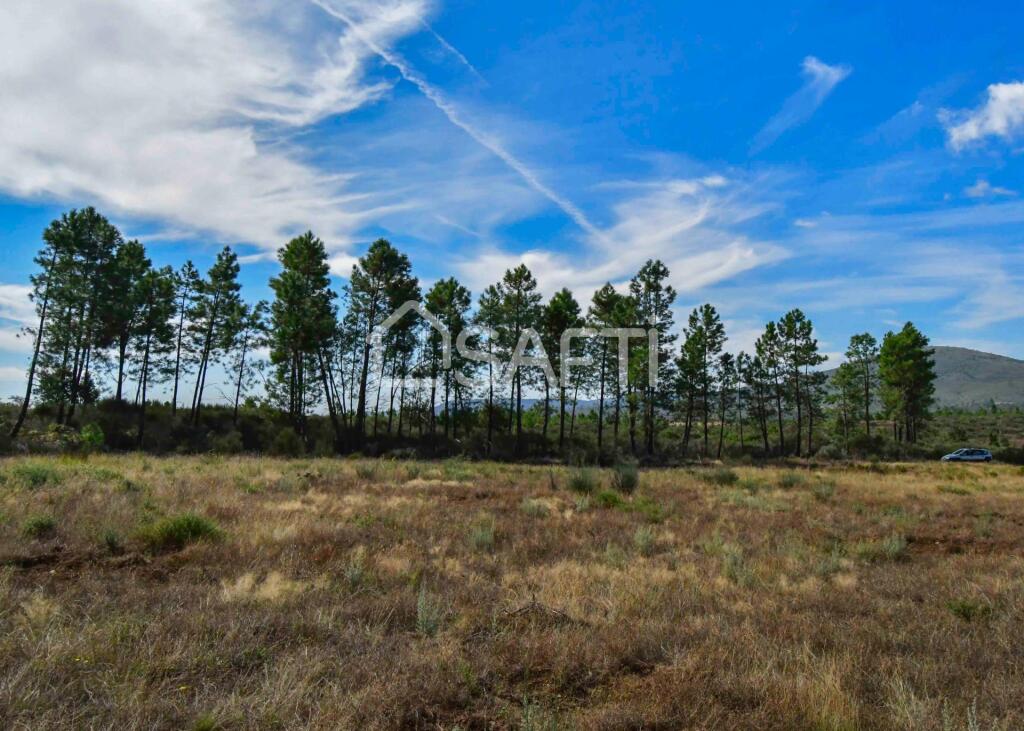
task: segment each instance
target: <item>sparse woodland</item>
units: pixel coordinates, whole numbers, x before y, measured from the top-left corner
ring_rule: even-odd
[[[270,280],[273,302],[246,302],[241,288],[237,255],[226,246],[205,274],[186,261],[178,270],[153,267],[142,244],[128,240],[95,209],[69,210],[45,230],[32,283],[38,323],[26,332],[33,344],[24,399],[6,410],[8,449],[58,450],[98,447],[157,452],[256,452],[278,454],[396,454],[609,463],[626,459],[659,463],[696,458],[917,455],[932,410],[934,371],[928,338],[910,323],[880,340],[865,332],[851,337],[845,361],[830,379],[810,319],[797,308],[767,324],[751,353],[730,351],[723,322],[712,304],[701,305],[681,323],[674,322],[675,294],[663,263],[650,260],[623,288],[605,284],[584,304],[565,288],[545,301],[529,268],[520,264],[476,296],[454,278],[441,279],[424,293],[407,257],[386,240],[376,240],[353,268],[342,291],[333,291],[324,243],[310,232],[292,239],[279,251],[280,273]],[[628,340],[628,370],[620,374],[618,340],[597,336],[572,340],[573,369],[561,363],[559,338],[567,328],[653,328],[658,331],[657,386],[647,382],[651,350],[646,337]],[[407,301],[422,301],[457,342],[460,334],[481,359],[470,359],[455,347],[447,368],[438,331],[413,312],[388,329],[374,348],[372,336],[391,313]],[[529,364],[509,373],[500,367],[515,355],[546,357],[551,369]]]

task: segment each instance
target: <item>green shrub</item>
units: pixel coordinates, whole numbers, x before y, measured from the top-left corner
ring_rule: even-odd
[[[56,521],[52,516],[44,515],[34,515],[27,518],[22,525],[22,534],[29,538],[41,538],[50,535],[55,531],[56,525]]]
[[[12,469],[13,476],[24,485],[30,488],[37,488],[49,484],[58,484],[62,481],[60,472],[51,465],[34,462],[24,462],[15,465]]]
[[[641,495],[634,499],[630,507],[635,512],[639,513],[648,523],[660,523],[667,517],[668,511],[659,503],[651,499]]]
[[[635,547],[642,556],[651,556],[654,552],[656,541],[656,535],[653,529],[648,526],[638,526],[635,531],[633,538]]]
[[[493,516],[483,514],[477,518],[475,522],[471,525],[469,532],[469,540],[470,544],[475,550],[482,551],[489,551],[493,550],[495,543],[495,522]]]
[[[812,492],[816,499],[822,502],[826,502],[832,498],[835,492],[835,484],[832,482],[823,480],[813,485]]]
[[[612,485],[613,489],[622,494],[631,494],[638,489],[640,482],[640,475],[637,465],[629,462],[619,464],[613,469],[612,476]]]
[[[608,509],[621,507],[625,504],[619,493],[609,489],[604,489],[596,495],[595,501],[599,507]]]
[[[853,554],[859,558],[868,562],[891,561],[899,560],[904,557],[907,549],[907,541],[903,535],[895,534],[882,539],[857,542],[853,547]]]
[[[983,619],[991,615],[992,611],[991,605],[977,601],[971,600],[958,599],[947,602],[947,608],[955,615],[961,619],[968,622],[978,619]]]
[[[356,549],[350,557],[343,571],[344,577],[350,588],[355,589],[359,587],[363,582],[366,572],[366,555],[365,550],[360,550]]]
[[[569,480],[569,489],[574,492],[583,495],[590,495],[597,489],[598,481],[597,477],[593,470],[585,469],[581,469],[573,472]]]
[[[215,539],[220,536],[220,530],[211,520],[193,513],[187,513],[176,516],[162,519],[141,530],[139,537],[153,550],[177,550],[183,548],[187,544],[206,539]]]
[[[735,485],[739,481],[739,477],[737,473],[731,469],[721,467],[704,471],[701,475],[701,479],[710,484],[723,487]]]
[[[740,586],[748,586],[753,583],[754,576],[745,560],[742,548],[733,544],[725,544],[722,555],[722,570],[725,577],[732,582]]]
[[[240,432],[236,430],[232,430],[215,437],[211,441],[211,448],[213,452],[220,454],[236,454],[241,453],[244,449],[243,438]]]
[[[530,517],[539,518],[545,518],[548,514],[548,508],[544,503],[538,500],[528,498],[524,498],[520,506],[521,511]]]
[[[799,487],[805,484],[806,480],[805,476],[796,471],[789,471],[782,473],[779,478],[779,486],[784,489],[791,489]]]
[[[439,630],[443,620],[444,613],[440,603],[428,594],[425,586],[421,586],[416,605],[416,630],[418,634],[427,637],[434,637]]]
[[[368,482],[374,482],[378,480],[379,474],[379,467],[377,463],[373,462],[361,462],[355,466],[356,475],[361,479]]]
[[[276,456],[289,457],[294,457],[301,456],[305,450],[303,442],[299,435],[292,428],[282,428],[275,436],[270,445],[269,449],[270,453]]]
[[[124,552],[123,544],[120,535],[115,531],[110,529],[103,532],[101,539],[104,546],[111,555],[118,555]]]
[[[89,423],[82,428],[79,434],[79,440],[83,451],[90,453],[98,451],[103,447],[105,438],[102,430],[98,424],[94,423]]]

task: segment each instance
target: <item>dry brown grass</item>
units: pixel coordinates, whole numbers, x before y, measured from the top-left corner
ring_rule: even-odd
[[[643,728],[978,729],[1024,727],[1024,558],[1024,470],[1002,466],[866,465],[825,471],[734,468],[733,473],[677,470],[645,471],[637,494],[617,501],[600,494],[612,481],[607,471],[589,498],[568,490],[572,470],[487,464],[200,458],[157,459],[139,456],[67,460],[8,459],[0,468],[0,726],[7,728]],[[191,517],[185,542],[154,543],[152,526],[189,513],[219,529],[206,537]],[[50,517],[52,529],[33,532],[26,523]]]

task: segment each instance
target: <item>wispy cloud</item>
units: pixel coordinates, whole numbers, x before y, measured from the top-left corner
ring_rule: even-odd
[[[556,248],[535,248],[518,253],[493,247],[457,262],[458,273],[477,290],[492,282],[501,272],[522,262],[528,265],[537,277],[541,290],[548,294],[567,286],[583,299],[589,299],[593,291],[607,281],[621,286],[649,259],[661,259],[671,271],[671,283],[681,292],[694,292],[744,272],[787,258],[788,252],[778,244],[753,238],[742,231],[743,224],[772,210],[773,204],[758,199],[753,185],[730,182],[722,175],[711,175],[698,178],[673,178],[603,184],[600,189],[618,194],[611,206],[613,222],[600,237],[590,238],[582,251],[567,253]]]
[[[948,142],[951,148],[958,151],[972,144],[977,143],[990,136],[995,136],[1010,140],[1024,132],[1024,82],[990,84],[987,90],[987,100],[975,109],[954,111],[940,109],[939,118],[946,130]]]
[[[0,190],[16,195],[93,201],[116,214],[159,220],[170,227],[207,233],[226,241],[244,241],[271,250],[302,228],[313,227],[337,249],[376,213],[350,190],[351,176],[344,171],[325,172],[307,160],[308,150],[289,139],[293,134],[328,116],[345,113],[383,98],[391,84],[365,78],[366,64],[374,58],[361,38],[382,46],[421,29],[428,10],[426,0],[360,1],[360,23],[340,38],[318,24],[315,12],[283,0],[261,1],[257,12],[243,0],[158,0],[142,3],[126,0],[84,4],[75,0],[9,0],[0,29],[0,86],[5,92],[0,111]]]
[[[756,154],[771,145],[786,131],[808,120],[840,82],[850,75],[852,68],[846,64],[829,65],[812,56],[807,56],[802,63],[803,86],[785,101],[779,112],[768,121],[755,137],[751,146],[750,154]]]
[[[424,23],[424,27],[447,52],[459,61],[461,65],[467,69],[480,83],[487,84],[486,80],[464,54],[451,44],[428,23]]]
[[[1015,191],[1003,187],[991,185],[986,179],[978,178],[975,183],[969,186],[964,189],[964,195],[970,198],[979,199],[991,197],[999,197],[1012,196],[1017,195]]]
[[[600,238],[603,234],[575,204],[543,182],[538,173],[508,150],[501,141],[469,122],[458,108],[436,87],[430,83],[397,53],[387,49],[372,37],[364,33],[360,24],[350,14],[322,0],[310,0],[316,5],[335,18],[345,23],[355,36],[361,39],[374,53],[399,72],[406,81],[412,84],[440,110],[452,124],[462,130],[480,145],[499,158],[514,171],[532,188],[547,198],[559,208],[584,231],[592,236]]]

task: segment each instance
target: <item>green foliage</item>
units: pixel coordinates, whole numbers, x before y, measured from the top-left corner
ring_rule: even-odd
[[[238,454],[244,451],[243,439],[241,433],[236,430],[231,430],[221,435],[215,436],[211,441],[211,448],[214,453],[223,454]]]
[[[272,442],[269,450],[271,454],[276,456],[291,457],[301,456],[305,450],[304,444],[300,436],[292,428],[284,428],[277,433]]]
[[[820,480],[812,486],[812,493],[816,499],[822,502],[827,502],[834,496],[835,490],[835,483],[830,481]]]
[[[495,541],[495,522],[494,517],[488,514],[481,514],[470,527],[468,536],[470,545],[476,550],[489,552],[494,549]]]
[[[640,482],[640,475],[637,465],[633,463],[621,463],[616,465],[612,472],[611,485],[613,489],[622,494],[629,495],[633,493],[638,489]]]
[[[104,433],[98,424],[93,422],[84,426],[81,430],[79,436],[82,450],[88,453],[99,451],[104,446]]]
[[[988,603],[984,603],[976,600],[964,599],[958,599],[947,602],[947,608],[956,616],[965,621],[969,622],[979,619],[984,619],[988,617],[992,614],[992,606]]]
[[[439,601],[428,593],[424,584],[420,589],[417,599],[416,608],[416,632],[425,637],[434,637],[441,627],[444,617],[444,610]]]
[[[779,477],[779,487],[785,489],[791,489],[801,487],[806,483],[806,476],[796,471],[788,471],[782,473]]]
[[[705,470],[700,473],[700,478],[709,484],[721,487],[731,486],[736,484],[739,480],[739,476],[734,470],[727,468],[712,468],[714,469]]]
[[[894,534],[884,538],[857,542],[852,548],[853,555],[862,560],[869,562],[894,561],[902,559],[905,555],[907,550],[907,540],[903,535]]]
[[[360,462],[355,466],[355,471],[358,478],[367,482],[376,482],[380,476],[380,469],[378,463],[374,462]]]
[[[656,546],[656,534],[653,529],[648,526],[638,526],[635,531],[633,537],[634,545],[639,553],[643,556],[649,556],[653,554]]]
[[[625,503],[619,492],[609,489],[605,489],[596,494],[595,503],[602,508],[609,509],[622,507]]]
[[[11,471],[15,479],[28,488],[38,488],[49,484],[53,485],[60,484],[62,477],[60,471],[53,466],[42,462],[23,462],[15,464]]]
[[[520,510],[525,514],[531,517],[538,518],[543,518],[548,516],[548,508],[544,503],[536,499],[524,498],[520,505]]]
[[[52,516],[46,515],[31,515],[22,523],[21,532],[25,537],[34,539],[46,537],[52,534],[56,528],[56,521]]]
[[[178,550],[191,543],[201,540],[212,540],[218,538],[221,532],[214,522],[202,516],[192,513],[185,513],[177,516],[161,519],[139,531],[139,538],[152,550]]]
[[[929,339],[908,321],[899,333],[890,332],[885,335],[879,354],[879,370],[882,398],[887,413],[899,423],[898,433],[902,441],[913,443],[917,441],[919,430],[928,415],[933,402],[935,374],[934,351],[929,346]]]
[[[568,486],[571,491],[581,495],[590,495],[595,491],[599,483],[597,475],[593,470],[587,469],[580,469],[573,472],[570,477]]]
[[[118,555],[122,553],[124,549],[123,542],[119,533],[111,528],[103,532],[101,536],[101,542],[108,552],[112,555]]]

